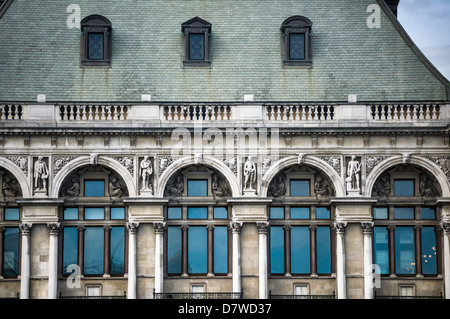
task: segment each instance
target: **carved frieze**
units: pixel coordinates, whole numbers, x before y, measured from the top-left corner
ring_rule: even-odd
[[[320,156],[319,158],[324,161],[328,163],[338,174],[339,176],[341,173],[341,157],[339,156]]]
[[[53,159],[53,174],[54,176],[66,165],[76,157],[73,156],[55,156]]]
[[[25,176],[28,176],[28,158],[24,156],[10,156],[5,158],[11,161],[15,164],[21,169]]]
[[[117,156],[112,158],[117,161],[127,169],[132,176],[134,175],[134,161],[133,157],[127,156]]]
[[[366,176],[370,174],[370,173],[373,169],[375,167],[380,163],[389,157],[390,156],[367,156],[366,159]]]

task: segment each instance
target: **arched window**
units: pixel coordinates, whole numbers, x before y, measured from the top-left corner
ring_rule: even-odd
[[[79,274],[86,276],[122,276],[126,273],[125,242],[125,227],[127,215],[126,209],[121,198],[127,195],[127,189],[122,179],[114,172],[99,165],[87,166],[69,175],[62,184],[59,196],[65,199],[65,204],[61,212],[61,217],[63,229],[62,244],[63,250],[61,264],[61,273],[66,276],[73,273],[75,267],[79,266]]]
[[[284,21],[281,27],[283,38],[283,46],[284,52],[282,53],[283,59],[283,65],[288,66],[309,66],[312,64],[311,41],[311,33],[312,23],[308,18],[301,16],[292,16]]]
[[[269,242],[269,263],[271,275],[304,275],[319,276],[334,274],[333,250],[334,242],[332,234],[332,222],[334,218],[334,210],[330,205],[330,198],[334,193],[334,189],[326,176],[318,170],[303,165],[291,168],[277,174],[269,185],[268,196],[274,196],[272,204],[269,208],[270,231]]]
[[[439,242],[437,231],[439,215],[435,203],[437,198],[441,193],[439,185],[434,177],[426,171],[413,165],[400,165],[382,174],[376,181],[373,189],[372,196],[377,198],[377,204],[373,207],[374,229],[373,243],[374,251],[374,263],[379,266],[381,275],[389,276],[435,276],[441,273]]]
[[[81,66],[111,66],[112,46],[112,39],[111,35],[112,29],[111,22],[105,17],[98,15],[91,15],[83,19],[80,24],[82,33],[81,38]]]
[[[230,262],[229,253],[230,245],[228,225],[230,213],[227,205],[226,198],[231,196],[231,190],[227,180],[221,173],[202,165],[203,166],[193,166],[175,173],[168,182],[165,189],[165,196],[171,197],[165,212],[165,218],[168,226],[166,236],[165,254],[166,258],[166,272],[170,275],[216,275],[227,275],[230,271]]]

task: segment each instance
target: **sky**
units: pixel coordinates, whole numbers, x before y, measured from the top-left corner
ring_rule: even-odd
[[[398,19],[413,41],[438,70],[450,81],[450,0],[400,0],[398,11]]]

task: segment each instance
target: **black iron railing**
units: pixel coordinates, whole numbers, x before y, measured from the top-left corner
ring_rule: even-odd
[[[271,293],[271,290],[269,293],[269,299],[336,299],[336,295],[334,290],[332,295],[276,295]]]
[[[154,299],[242,299],[242,293],[225,292],[221,292],[215,293],[216,292],[198,293],[185,293],[181,292],[163,293],[157,293],[153,292]]]
[[[99,296],[62,296],[61,291],[59,294],[59,299],[127,299],[126,293],[125,291],[123,295],[117,295]]]
[[[412,300],[419,299],[443,299],[443,296],[442,291],[439,296],[404,296],[386,295],[378,295],[375,291],[374,295],[374,299],[403,299],[408,300],[408,299]]]

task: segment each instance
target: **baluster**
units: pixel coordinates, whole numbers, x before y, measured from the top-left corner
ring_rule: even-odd
[[[430,104],[426,104],[428,105],[424,105],[424,119],[431,119],[432,117],[432,105]]]
[[[2,105],[1,108],[1,120],[6,120],[5,107],[5,105]]]
[[[386,120],[392,120],[393,117],[392,112],[393,107],[392,105],[388,105],[386,106],[387,110]]]
[[[274,110],[273,106],[266,106],[268,109],[267,116],[268,114],[268,119],[269,121],[273,120],[274,114]]]
[[[120,117],[119,119],[123,121],[124,119],[125,121],[125,105],[121,105],[119,106],[120,110]]]
[[[398,112],[399,114],[398,109],[398,105],[392,105],[393,111],[393,120],[396,121],[398,120],[398,115],[399,117]]]
[[[326,120],[330,119],[331,116],[330,113],[331,106],[325,105],[323,107],[323,112],[324,120]]]
[[[293,105],[293,112],[294,116],[293,120],[295,121],[299,120],[299,105],[295,105],[294,107]]]
[[[419,119],[424,119],[424,105],[420,105],[419,108],[420,106],[419,111]]]
[[[7,115],[7,119],[12,119],[12,105],[7,105],[8,109]]]
[[[101,104],[100,109],[99,119],[104,120],[106,120],[105,109],[108,106],[102,105]]]
[[[437,114],[437,105],[432,105],[431,108],[432,106],[431,115],[431,119],[438,119]]]

